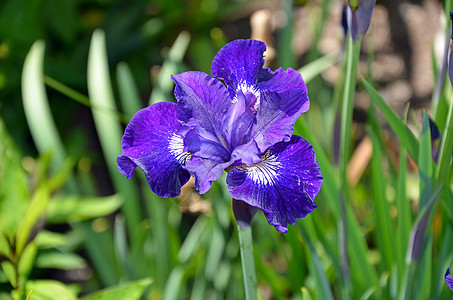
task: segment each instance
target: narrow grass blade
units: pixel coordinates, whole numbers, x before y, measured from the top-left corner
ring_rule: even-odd
[[[394,260],[394,251],[393,247],[394,243],[392,238],[394,230],[392,229],[393,222],[390,215],[389,203],[385,196],[386,184],[384,180],[385,176],[382,164],[382,155],[380,147],[381,144],[374,133],[370,130],[370,134],[373,144],[373,154],[371,162],[372,173],[373,197],[377,220],[377,230],[376,234],[381,255],[382,253],[383,270],[390,271]]]
[[[184,274],[184,268],[181,266],[177,266],[171,272],[167,282],[166,285],[162,299],[163,300],[175,300],[180,299],[180,293],[181,291]]]
[[[423,211],[427,206],[429,202],[431,196],[433,192],[433,172],[434,164],[432,158],[432,153],[431,134],[430,130],[429,117],[426,111],[423,113],[422,134],[421,132],[420,149],[419,159],[418,161],[420,181],[419,188],[420,195],[419,206],[420,211]]]
[[[409,129],[394,111],[384,100],[374,88],[366,79],[362,78],[362,83],[368,92],[371,97],[372,101],[377,105],[385,117],[387,121],[393,130],[400,140],[403,147],[407,149],[408,152],[416,162],[419,157],[419,143],[416,137],[412,133]]]
[[[406,191],[407,171],[407,155],[405,150],[401,148],[400,155],[400,166],[397,180],[396,195],[396,205],[398,214],[397,221],[397,239],[396,237],[397,248],[396,255],[397,253],[398,276],[398,283],[401,284],[405,270],[405,261],[407,250],[407,246],[409,242],[410,231],[412,227],[411,211],[410,204]]]
[[[436,181],[438,185],[442,185],[443,183],[447,182],[448,176],[451,169],[452,164],[451,164],[453,145],[453,95],[451,99],[447,118],[442,137],[442,144],[440,145],[439,160],[438,166],[436,172]]]
[[[357,69],[360,51],[360,45],[361,41],[352,42],[352,40],[348,38],[347,52],[347,56],[345,80],[341,108],[340,140],[340,158],[339,167],[343,191],[347,185],[346,174],[347,163],[349,159],[350,151],[352,117],[354,97],[356,86],[356,79]]]
[[[324,71],[333,65],[338,59],[338,53],[332,53],[321,57],[299,69],[298,71],[302,76],[306,84],[307,84],[313,79],[318,76]]]
[[[142,107],[138,91],[136,85],[129,67],[125,62],[120,62],[117,67],[117,78],[118,88],[120,95],[120,99],[123,111],[124,111],[128,120]]]
[[[43,65],[45,45],[43,41],[38,41],[33,44],[25,60],[22,76],[22,93],[24,109],[29,128],[31,132],[35,145],[41,154],[51,150],[52,156],[52,168],[55,170],[62,165],[65,158],[65,152],[50,110],[45,90],[43,74]]]
[[[315,289],[318,299],[333,300],[334,298],[328,281],[325,273],[322,267],[321,262],[318,255],[311,238],[309,238],[306,230],[303,226],[299,226],[300,229],[305,241],[308,245],[309,251],[307,251],[307,260],[309,264],[310,269],[310,273],[314,275],[315,285]]]
[[[278,64],[285,69],[289,67],[294,66],[296,62],[296,58],[294,53],[293,53],[291,45],[294,21],[293,20],[293,0],[282,0],[282,12],[284,13],[284,17],[286,21],[285,26],[281,29],[280,33],[280,37],[278,43]]]
[[[124,176],[118,172],[116,159],[121,153],[121,141],[122,131],[117,118],[111,111],[116,111],[109,73],[105,43],[105,38],[104,33],[100,30],[93,32],[88,59],[88,89],[91,103],[96,107],[105,108],[109,110],[93,110],[92,112],[98,135],[109,172],[117,191],[123,194],[125,201],[123,208],[127,224],[132,236],[134,228],[138,225],[141,218],[141,211],[138,204],[138,195],[133,186]]]
[[[170,75],[173,75],[177,73],[179,69],[179,65],[184,57],[190,41],[190,33],[186,31],[182,31],[179,35],[172,46],[168,54],[168,58],[163,64],[160,71],[157,81],[150,96],[149,105],[157,102],[170,100],[171,89],[175,85],[171,79]]]
[[[35,193],[29,205],[22,221],[17,230],[15,251],[19,258],[23,250],[32,237],[31,234],[40,219],[44,217],[45,211],[47,206],[49,195],[48,189],[46,184],[43,182]]]
[[[141,299],[142,295],[147,287],[149,287],[152,283],[152,279],[147,278],[141,279],[136,281],[130,282],[117,286],[105,289],[85,296],[80,299],[83,300],[108,300],[112,299],[133,300],[137,300]]]
[[[420,261],[417,265],[418,269],[416,273],[415,280],[412,284],[412,288],[414,292],[412,299],[416,299],[420,300],[429,299],[432,295],[431,291],[432,285],[431,279],[432,273],[433,242],[432,233],[429,239],[428,239]]]
[[[374,268],[369,259],[366,241],[360,227],[357,222],[352,209],[348,208],[346,212],[347,214],[347,222],[348,246],[347,250],[354,255],[350,255],[351,274],[354,284],[355,282],[354,289],[359,295],[361,290],[362,294],[372,286],[376,287],[376,298],[380,299],[380,292],[378,276]]]

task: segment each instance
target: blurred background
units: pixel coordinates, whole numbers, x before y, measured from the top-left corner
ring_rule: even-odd
[[[303,115],[304,125],[296,124],[296,133],[301,135],[308,130],[315,139],[331,169],[335,170],[338,159],[339,101],[344,74],[343,63],[345,35],[342,25],[343,0],[254,1],[250,0],[2,0],[0,4],[0,225],[3,233],[0,284],[0,299],[21,298],[32,286],[43,299],[54,299],[46,291],[43,279],[56,280],[47,291],[64,290],[65,299],[134,281],[128,297],[155,299],[243,299],[243,290],[236,229],[224,180],[215,185],[207,195],[199,196],[189,183],[178,199],[161,199],[150,192],[140,170],[130,182],[115,170],[122,131],[136,110],[159,101],[174,101],[171,75],[194,69],[210,74],[211,61],[220,48],[233,39],[254,38],[267,42],[266,65],[273,69],[280,67],[298,69],[307,81],[311,110]],[[378,0],[368,33],[364,36],[357,77],[367,76],[389,105],[403,118],[409,103],[408,126],[416,136],[420,137],[423,109],[431,110],[434,86],[445,73],[441,66],[449,35],[444,3],[438,0],[402,1]],[[338,208],[331,205],[336,199],[329,198],[329,191],[318,195],[316,215],[297,222],[285,236],[277,234],[260,212],[254,221],[255,256],[260,294],[265,299],[300,299],[303,295],[325,300],[321,291],[340,299],[341,274],[338,253]],[[370,165],[373,149],[369,131],[371,101],[367,92],[359,87],[355,96],[352,134],[353,156],[348,167],[348,180],[352,190],[351,205],[360,232],[361,244],[369,269],[363,271],[384,288],[382,294],[391,298],[392,266],[383,266],[377,240],[375,206],[372,194],[377,189]],[[396,228],[398,212],[396,202],[398,171],[400,167],[400,143],[381,114],[377,113],[378,142],[382,144],[383,197],[387,200],[389,220]],[[409,228],[415,222],[421,193],[417,162],[408,158],[404,190],[410,212]],[[352,265],[353,299],[375,298],[378,294]],[[441,253],[449,219],[439,217],[432,251]],[[26,56],[31,53],[42,58],[43,73],[27,73],[24,66]],[[432,288],[427,293],[447,294],[432,269]],[[99,73],[90,73],[90,57],[102,65],[103,58],[109,64]],[[45,94],[33,89],[33,77],[45,88]],[[327,184],[338,180],[321,168]],[[407,229],[402,251],[405,255],[410,230]],[[19,267],[19,258],[27,257],[25,267]],[[22,239],[22,251],[17,254],[17,242]],[[433,254],[433,261],[448,261]],[[56,134],[48,134],[46,128],[54,128]],[[21,227],[28,229],[21,238]],[[437,120],[445,120],[446,111]],[[101,91],[96,95],[97,82]]]

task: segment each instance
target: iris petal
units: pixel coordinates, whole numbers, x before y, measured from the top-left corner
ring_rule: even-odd
[[[305,83],[300,73],[292,68],[288,68],[286,71],[282,68],[272,71],[266,68],[262,70],[258,84],[258,90],[270,90],[279,93],[287,91],[293,89],[302,89],[307,94],[307,88]]]
[[[225,81],[232,99],[234,98],[238,90],[245,92],[253,88],[257,84],[264,62],[263,54],[266,48],[265,44],[263,42],[255,40],[236,40],[229,43],[220,50],[215,57],[212,63],[211,70],[212,75]]]
[[[445,274],[445,281],[448,287],[453,291],[453,277],[451,273],[450,275],[450,271],[448,267]]]
[[[264,152],[270,146],[282,141],[289,141],[293,132],[295,122],[300,115],[308,110],[310,104],[306,90],[300,89],[293,89],[280,93],[265,91],[261,93],[261,101],[257,113],[257,124],[254,128],[252,135],[256,141],[261,152]]]
[[[136,167],[140,167],[143,171],[149,186],[153,192],[160,196],[169,198],[178,196],[181,191],[181,186],[185,184],[190,178],[190,173],[182,168],[190,157],[189,153],[184,151],[183,138],[179,133],[181,126],[176,117],[176,104],[167,102],[160,102],[141,110],[135,114],[126,128],[122,141],[122,147],[123,153],[117,158],[118,170],[130,180]]]
[[[204,73],[191,71],[179,74],[172,77],[176,84],[174,95],[178,101],[177,106],[177,118],[185,125],[190,126],[194,126],[198,125],[202,127],[210,133],[218,138],[223,145],[219,120],[221,120],[223,113],[231,104],[231,100],[225,87],[220,81]]]
[[[287,224],[293,225],[296,219],[302,218],[315,209],[316,205],[313,201],[320,189],[323,179],[311,145],[301,137],[293,136],[290,141],[278,143],[269,149],[263,156],[262,161],[249,167],[243,165],[233,167],[228,174],[227,179],[228,190],[234,199],[241,200],[252,206],[259,208],[263,211],[269,223],[275,227],[279,232],[287,232]]]

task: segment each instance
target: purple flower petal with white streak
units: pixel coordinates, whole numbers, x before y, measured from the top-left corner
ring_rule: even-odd
[[[118,170],[130,180],[136,167],[140,167],[143,171],[149,186],[153,192],[160,196],[168,198],[178,196],[181,191],[181,186],[185,184],[190,178],[189,172],[183,169],[183,166],[190,157],[189,153],[184,151],[183,138],[178,132],[181,130],[181,125],[176,118],[176,104],[167,102],[160,102],[141,110],[135,114],[126,128],[122,141],[122,147],[123,153],[117,158]]]
[[[305,140],[298,136],[293,136],[289,142],[281,142],[271,147],[263,156],[262,161],[249,167],[243,165],[233,167],[228,174],[227,181],[229,193],[234,199],[241,200],[252,206],[263,210],[268,222],[280,232],[286,233],[288,224],[294,225],[296,219],[302,218],[315,209],[316,205],[313,201],[320,189],[323,179],[311,145]]]
[[[259,149],[263,152],[270,146],[282,141],[289,141],[293,132],[295,123],[298,117],[309,109],[310,103],[306,91],[302,89],[293,89],[278,94],[274,92],[267,91],[261,92],[260,104],[257,111],[257,124],[255,127],[252,135],[258,145]]]
[[[212,135],[199,125],[197,127],[190,130],[186,135],[184,141],[188,151],[192,154],[190,161],[188,161],[185,167],[195,178],[195,188],[202,194],[206,193],[209,189],[212,182],[218,179],[222,173],[224,169],[232,164],[232,158],[230,152],[219,143],[216,137]]]
[[[211,70],[212,75],[225,81],[232,99],[234,98],[238,90],[246,91],[246,89],[256,86],[261,71],[264,64],[263,54],[266,48],[265,44],[263,42],[255,40],[236,40],[229,43],[220,50],[215,57],[212,63]]]
[[[453,277],[451,273],[450,275],[450,271],[448,267],[445,274],[445,281],[448,287],[449,287],[452,292],[453,290]]]

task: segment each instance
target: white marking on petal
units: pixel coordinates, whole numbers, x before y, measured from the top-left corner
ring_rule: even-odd
[[[240,91],[244,94],[248,93],[252,93],[255,97],[256,99],[255,105],[254,103],[254,108],[257,109],[259,105],[260,101],[260,92],[257,88],[256,86],[251,86],[244,82],[241,82],[238,86],[236,90],[236,94],[239,90]],[[231,103],[236,103],[238,100],[236,95]]]
[[[271,185],[275,184],[275,181],[279,176],[278,170],[280,166],[280,162],[276,160],[278,159],[276,155],[270,155],[270,151],[266,151],[262,156],[262,160],[259,162],[249,167],[244,165],[239,168],[243,169],[246,173],[248,178],[249,178],[254,182],[260,185]]]
[[[176,159],[181,165],[185,165],[187,162],[191,157],[191,153],[189,152],[184,152],[184,147],[183,138],[177,134],[173,133],[171,137],[169,138],[168,143],[168,148],[170,152]]]

